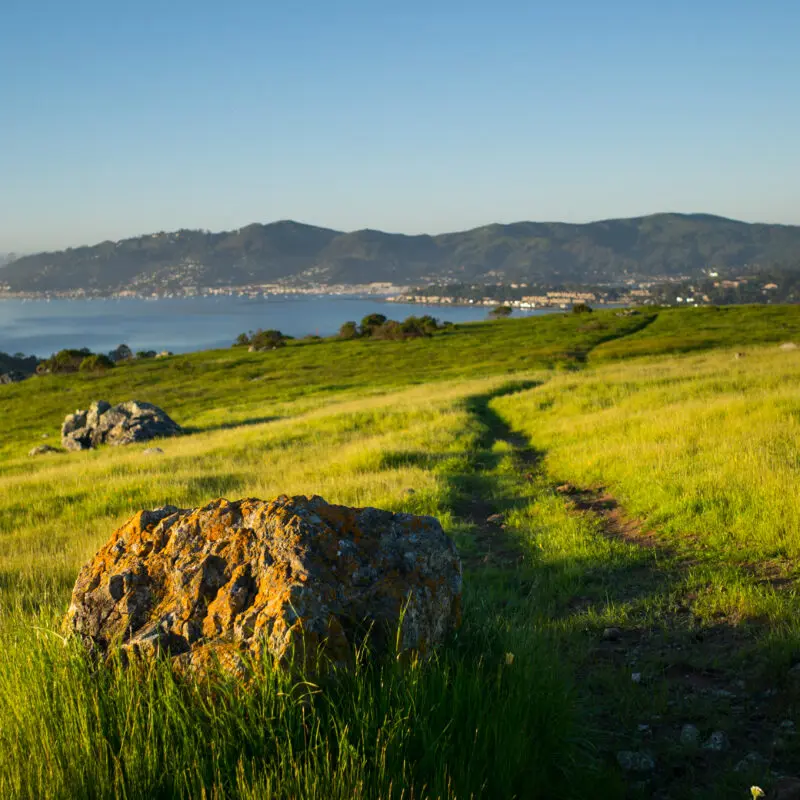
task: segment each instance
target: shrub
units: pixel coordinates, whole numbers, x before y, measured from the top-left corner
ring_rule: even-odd
[[[437,320],[429,315],[425,315],[421,317],[410,316],[402,322],[387,320],[372,331],[372,338],[379,339],[398,340],[430,336],[441,328]]]
[[[493,319],[500,319],[509,317],[513,313],[513,309],[511,306],[503,305],[499,305],[490,310],[489,317]]]
[[[271,329],[264,331],[260,330],[251,336],[250,341],[250,348],[255,351],[272,350],[286,346],[286,342],[290,337],[283,334],[278,330]]]
[[[251,330],[250,334],[244,332],[238,335],[233,345],[234,347],[241,346],[245,346],[249,345],[251,341],[252,332]]]
[[[372,338],[383,340],[397,340],[403,338],[403,333],[399,322],[392,320],[387,320],[381,325],[375,328],[372,332]]]
[[[585,303],[577,303],[572,306],[572,313],[578,314],[581,313],[592,313],[593,309],[589,305]]]
[[[41,374],[45,374],[49,373],[58,374],[77,372],[85,358],[92,355],[91,351],[85,347],[81,349],[63,349],[41,363],[37,368],[37,372]]]
[[[343,339],[353,339],[359,336],[358,326],[355,321],[347,321],[339,328],[339,337]]]
[[[81,362],[79,368],[80,372],[103,372],[114,367],[114,362],[108,356],[101,354],[93,354],[85,357]]]
[[[360,328],[360,334],[363,336],[369,336],[373,335],[374,331],[384,325],[387,321],[387,317],[378,313],[374,313],[363,317]]]

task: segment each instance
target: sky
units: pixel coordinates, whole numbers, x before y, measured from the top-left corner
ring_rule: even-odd
[[[579,222],[668,211],[712,213],[747,220],[800,225],[800,4],[793,0],[635,0],[528,2],[306,0],[302,3],[273,0],[114,0],[0,0],[0,252],[35,252],[179,228],[228,229],[285,218],[345,230],[368,228],[410,233],[460,230],[494,222],[526,220]]]

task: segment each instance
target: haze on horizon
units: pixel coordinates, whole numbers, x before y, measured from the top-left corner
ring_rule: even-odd
[[[0,27],[0,253],[48,250],[178,228],[235,229],[249,223],[288,219],[344,230],[368,228],[407,233],[437,233],[518,220],[581,222],[667,211],[714,214],[755,222],[800,224],[800,171],[795,132],[800,125],[796,78],[800,71],[800,52],[795,46],[800,7],[777,0],[693,3],[683,0],[653,8],[626,0],[566,0],[561,4],[440,2],[432,9],[418,0],[387,9],[362,0],[333,4],[312,0],[297,8],[239,0],[222,7],[208,0],[134,3],[127,8],[86,0],[78,5],[44,0],[7,0]]]

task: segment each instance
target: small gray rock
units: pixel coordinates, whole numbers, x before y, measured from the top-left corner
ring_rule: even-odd
[[[714,731],[703,746],[704,749],[714,752],[724,752],[728,750],[730,745],[726,734],[722,731]]]
[[[163,449],[159,447],[150,447],[142,451],[144,455],[160,455],[164,453]]]
[[[49,445],[44,444],[33,447],[28,453],[29,457],[34,457],[51,453],[56,453],[61,452],[53,447]]]
[[[633,751],[621,751],[617,753],[617,762],[623,770],[630,772],[645,772],[655,770],[655,760],[651,753],[644,751],[639,752]]]
[[[700,736],[699,728],[692,724],[686,724],[681,728],[680,739],[680,743],[686,747],[695,747],[699,744]]]
[[[0,374],[0,385],[6,385],[20,382],[29,377],[25,374],[15,370],[10,371],[2,374]]]
[[[798,345],[793,342],[787,342],[780,345],[779,349],[783,351],[792,351],[797,349]]]

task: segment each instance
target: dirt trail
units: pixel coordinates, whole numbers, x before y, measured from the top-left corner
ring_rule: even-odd
[[[766,684],[761,676],[754,627],[721,613],[716,619],[698,616],[699,589],[688,580],[693,568],[703,563],[692,552],[692,540],[682,541],[680,550],[629,516],[605,487],[581,487],[565,484],[551,487],[576,514],[592,514],[602,535],[635,547],[626,566],[603,567],[587,562],[578,596],[562,596],[554,617],[575,621],[583,632],[573,664],[602,756],[614,765],[622,750],[652,754],[656,767],[649,772],[623,772],[630,797],[666,798],[696,797],[723,798],[751,781],[771,782],[769,771],[785,774],[800,773],[800,737],[789,724],[799,706],[800,690]],[[476,549],[464,559],[468,569],[516,569],[527,558],[525,543],[507,531],[502,511],[514,506],[514,498],[497,496],[494,444],[505,442],[519,466],[519,480],[546,485],[541,454],[523,436],[512,430],[491,408],[492,395],[472,398],[467,407],[487,428],[473,463],[474,472],[464,480],[456,515],[470,524]],[[579,620],[602,619],[607,609],[627,606],[626,620],[613,630],[581,625]],[[693,724],[700,739],[695,747],[681,744],[682,729]],[[724,734],[720,751],[707,746],[716,732]],[[639,680],[643,690],[630,691]],[[507,387],[503,393],[527,387]]]

